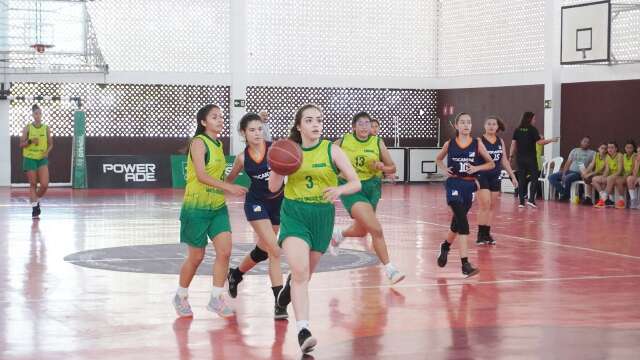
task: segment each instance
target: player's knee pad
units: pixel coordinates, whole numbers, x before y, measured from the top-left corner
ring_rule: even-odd
[[[256,263],[258,263],[268,259],[268,253],[256,246],[250,253],[250,256],[252,260]]]

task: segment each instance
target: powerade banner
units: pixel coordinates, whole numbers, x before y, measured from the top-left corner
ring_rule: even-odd
[[[72,187],[78,189],[87,188],[86,166],[85,149],[85,137],[86,133],[85,120],[85,113],[82,111],[76,111],[74,114],[74,135],[73,140],[72,169]]]
[[[171,165],[168,156],[164,155],[86,155],[87,163],[88,184],[89,188],[160,188],[171,187]]]
[[[184,188],[186,185],[186,175],[187,159],[186,155],[171,155],[172,181],[172,188]],[[251,181],[244,171],[241,171],[234,183],[245,187],[249,187]],[[235,155],[230,156],[225,156],[226,160],[225,176],[229,174],[235,160]]]

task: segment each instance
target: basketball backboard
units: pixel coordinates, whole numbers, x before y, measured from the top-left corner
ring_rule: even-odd
[[[561,12],[561,64],[565,65],[570,64],[592,63],[597,62],[608,62],[610,58],[611,20],[611,2],[608,0],[562,7]]]

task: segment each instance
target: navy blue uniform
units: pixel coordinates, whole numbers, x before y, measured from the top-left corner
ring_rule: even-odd
[[[245,199],[244,209],[247,220],[250,221],[265,219],[269,219],[273,225],[280,225],[280,209],[284,195],[282,188],[276,193],[272,193],[268,187],[268,182],[270,173],[270,169],[267,162],[266,152],[271,145],[271,142],[266,142],[265,155],[261,161],[257,162],[250,156],[249,147],[245,148],[244,155],[244,169],[251,181],[249,190],[246,194]]]
[[[479,172],[477,176],[480,187],[480,189],[487,189],[493,192],[500,192],[501,188],[501,183],[500,176],[502,169],[502,164],[501,162],[504,155],[504,151],[501,140],[498,136],[495,143],[490,142],[482,135],[482,142],[490,156],[493,160],[495,165],[494,169],[487,171]]]
[[[447,157],[447,167],[451,168],[454,177],[450,177],[446,180],[445,185],[447,195],[447,203],[452,209],[454,213],[451,224],[451,230],[456,233],[463,235],[469,234],[469,226],[467,218],[467,214],[472,205],[473,194],[477,189],[475,175],[469,174],[468,171],[470,165],[476,165],[480,157],[478,153],[478,141],[475,137],[465,149],[460,147],[454,137],[449,143]]]

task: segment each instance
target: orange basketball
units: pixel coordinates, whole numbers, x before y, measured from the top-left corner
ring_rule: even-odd
[[[302,163],[302,151],[299,145],[293,141],[288,139],[282,139],[275,142],[271,145],[267,154],[267,160],[271,170],[281,175],[290,175],[299,169]]]

